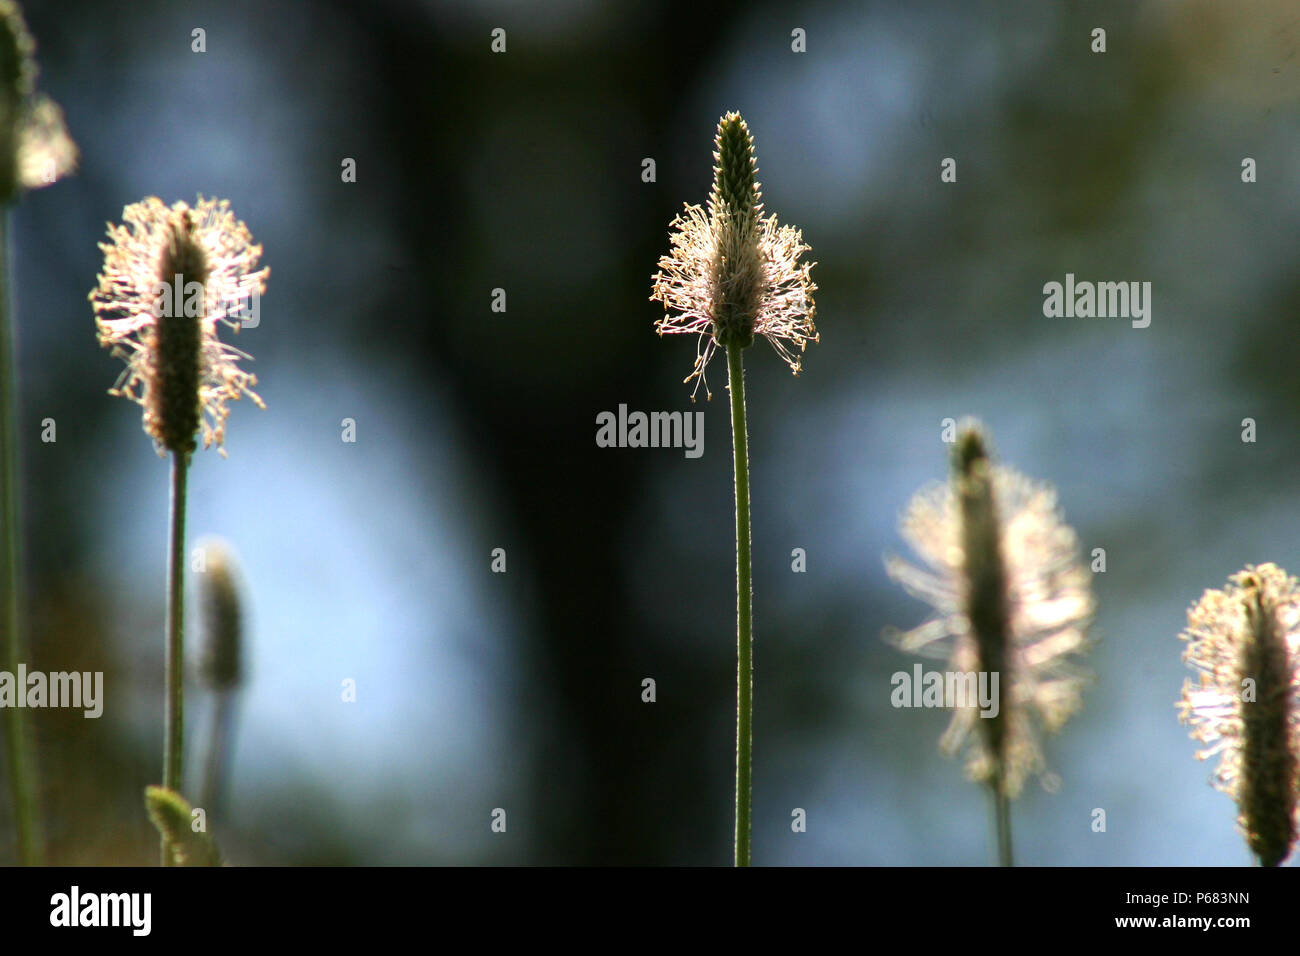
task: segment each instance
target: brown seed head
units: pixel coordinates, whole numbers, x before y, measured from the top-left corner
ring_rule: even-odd
[[[146,384],[145,393],[148,397],[145,415],[146,429],[162,448],[186,456],[194,450],[201,417],[200,386],[202,371],[202,304],[197,314],[191,314],[188,289],[195,283],[200,290],[206,285],[209,273],[206,253],[195,237],[193,218],[188,209],[175,209],[169,213],[160,265],[159,283],[172,292],[155,303],[156,322],[149,332],[149,345],[154,355],[151,371],[152,379]]]

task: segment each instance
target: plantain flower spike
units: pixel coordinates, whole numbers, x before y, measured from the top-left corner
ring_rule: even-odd
[[[76,146],[68,134],[61,110],[53,100],[35,91],[38,69],[34,58],[35,44],[27,28],[20,7],[11,0],[0,0],[0,204],[9,204],[23,191],[47,186],[74,171],[77,159]]]
[[[199,603],[203,637],[198,660],[199,677],[205,686],[216,692],[226,692],[237,688],[243,677],[242,652],[243,617],[238,565],[232,549],[222,538],[207,538],[197,545],[204,555],[204,571],[199,577]]]
[[[982,713],[978,699],[952,700],[953,716],[939,744],[950,755],[965,749],[967,775],[1014,799],[1029,776],[1046,776],[1041,737],[1058,730],[1081,705],[1082,688],[1088,677],[1079,660],[1086,650],[1094,606],[1089,572],[1079,560],[1075,532],[1062,521],[1053,489],[991,462],[985,437],[977,423],[963,423],[954,448],[951,481],[922,489],[906,507],[900,531],[922,561],[918,566],[895,556],[886,560],[887,571],[907,592],[932,606],[935,615],[913,631],[886,633],[900,648],[926,656],[945,658],[952,672],[985,674],[998,675],[996,712]]]
[[[655,323],[658,334],[696,334],[697,354],[693,370],[684,381],[697,381],[692,400],[702,383],[710,398],[705,369],[717,348],[749,348],[757,335],[765,338],[796,375],[807,343],[820,340],[814,322],[812,263],[799,263],[803,253],[810,250],[798,229],[779,225],[775,216],[764,217],[752,134],[740,114],[731,111],[720,118],[715,139],[714,183],[706,210],[688,203],[670,225],[670,252],[660,258],[650,300],[662,303],[666,314]]]
[[[1191,737],[1204,745],[1197,759],[1219,758],[1211,783],[1238,803],[1238,826],[1261,866],[1277,866],[1291,854],[1297,839],[1297,814],[1300,809],[1300,583],[1273,563],[1247,568],[1231,577],[1224,590],[1208,590],[1189,611],[1184,658],[1200,675],[1197,681],[1186,680],[1178,707],[1181,722],[1191,725]]]
[[[253,243],[248,228],[231,213],[228,202],[200,198],[193,208],[180,201],[169,208],[154,196],[124,208],[122,226],[108,225],[109,241],[100,244],[105,263],[96,288],[90,292],[100,343],[127,363],[112,392],[142,405],[144,431],[153,438],[159,454],[188,455],[196,449],[196,433],[201,431],[204,448],[215,444],[222,456],[229,402],[246,395],[260,407],[266,407],[253,389],[258,379],[237,364],[250,356],[217,338],[219,324],[239,332],[241,309],[264,291],[269,269],[257,267],[263,248]]]

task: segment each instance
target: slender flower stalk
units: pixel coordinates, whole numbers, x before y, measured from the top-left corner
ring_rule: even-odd
[[[0,546],[0,625],[4,630],[2,670],[15,675],[25,655],[19,613],[20,517],[18,494],[18,463],[15,421],[17,392],[13,335],[11,327],[9,301],[8,211],[0,209],[0,447],[0,506],[3,516],[3,542]],[[2,715],[12,804],[16,824],[19,860],[23,865],[38,865],[43,859],[39,805],[35,797],[36,774],[22,708],[10,707]]]
[[[1056,732],[1079,707],[1085,677],[1077,658],[1085,650],[1093,609],[1089,573],[1078,560],[1075,533],[1061,520],[1052,489],[992,463],[980,427],[964,423],[956,442],[951,482],[921,490],[907,507],[901,531],[925,565],[921,568],[894,556],[886,561],[888,573],[910,593],[934,607],[934,617],[912,631],[888,635],[904,650],[946,659],[951,672],[981,675],[994,690],[994,710],[971,696],[944,702],[954,713],[939,745],[948,755],[966,749],[968,776],[991,789],[999,863],[1013,865],[1010,805],[1028,776],[1046,774],[1040,739],[1043,732]]]
[[[670,226],[671,251],[660,259],[650,300],[662,303],[666,315],[655,323],[659,334],[696,334],[697,352],[694,368],[684,381],[697,381],[691,399],[702,383],[710,398],[705,372],[712,355],[720,348],[726,351],[732,422],[737,570],[737,712],[734,865],[747,866],[751,863],[753,673],[752,578],[748,437],[742,352],[759,336],[766,339],[796,375],[800,369],[800,355],[808,342],[817,342],[811,264],[797,261],[808,248],[797,228],[779,226],[775,216],[764,217],[752,135],[738,112],[722,116],[715,139],[714,183],[706,211],[689,203]]]
[[[247,228],[230,213],[228,203],[200,198],[193,210],[181,201],[169,208],[152,196],[123,210],[124,225],[108,227],[109,242],[100,244],[106,260],[97,288],[90,293],[101,344],[126,361],[126,367],[112,391],[143,406],[143,426],[161,456],[172,456],[167,584],[166,689],[163,789],[180,791],[184,757],[184,558],[187,470],[201,430],[205,448],[215,443],[222,455],[228,402],[246,394],[260,407],[265,407],[252,388],[257,378],[238,367],[236,360],[247,355],[217,339],[219,323],[239,331],[239,308],[263,292],[269,270],[256,268],[262,249],[252,243]],[[162,865],[172,865],[176,855],[163,829]]]
[[[10,287],[8,209],[24,191],[48,185],[67,174],[75,166],[76,150],[64,126],[61,112],[54,102],[35,93],[37,69],[33,56],[35,46],[16,3],[0,0],[0,527],[0,629],[0,668],[13,674],[25,656],[19,609],[19,581],[21,521],[18,490],[19,474],[16,425],[18,389],[15,338],[10,311]],[[20,862],[27,866],[43,862],[36,768],[21,708],[6,708],[2,718]]]
[[[751,859],[752,799],[753,642],[752,623],[752,577],[748,443],[742,348],[731,344],[727,349],[733,444],[733,458],[737,567],[737,721],[734,856],[735,866],[749,866]]]
[[[1191,736],[1204,745],[1197,759],[1219,758],[1211,783],[1238,803],[1238,826],[1261,866],[1278,866],[1292,853],[1300,826],[1300,583],[1274,564],[1265,564],[1233,574],[1224,590],[1208,590],[1189,611],[1184,658],[1199,674],[1198,682],[1186,681],[1178,706],[1181,722],[1192,725]]]
[[[178,453],[172,456],[167,578],[166,623],[167,633],[165,659],[166,681],[166,702],[164,732],[166,742],[164,754],[163,787],[180,791],[184,760],[184,550],[187,489],[188,455]]]

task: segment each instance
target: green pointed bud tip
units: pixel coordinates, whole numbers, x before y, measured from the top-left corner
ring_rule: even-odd
[[[953,464],[955,472],[962,477],[969,477],[981,461],[987,465],[989,458],[986,437],[980,425],[969,423],[961,426],[953,452]]]
[[[728,112],[719,121],[715,141],[715,167],[714,202],[718,205],[726,205],[735,215],[749,216],[758,213],[761,209],[754,140],[744,119],[737,112]]]
[[[183,797],[174,791],[158,786],[147,786],[145,792],[145,801],[147,810],[151,820],[161,833],[173,842],[180,842],[190,831],[192,810]]]
[[[145,792],[145,804],[149,817],[169,846],[173,863],[182,866],[220,866],[222,861],[220,852],[215,842],[207,832],[195,830],[193,824],[193,810],[185,798],[175,791],[159,786],[147,786]]]

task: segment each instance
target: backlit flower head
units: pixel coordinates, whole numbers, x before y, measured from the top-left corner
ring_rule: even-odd
[[[716,349],[730,345],[747,348],[757,335],[765,338],[797,375],[806,343],[818,341],[810,270],[815,263],[798,262],[808,249],[798,228],[778,225],[775,215],[764,218],[752,137],[741,115],[730,112],[720,119],[715,140],[714,183],[707,210],[689,203],[670,225],[671,252],[661,257],[650,298],[663,304],[666,315],[655,323],[658,334],[697,334],[697,356],[692,373],[685,379],[708,388],[704,372]]]
[[[77,150],[66,129],[61,109],[50,98],[36,93],[37,66],[34,57],[35,46],[18,5],[10,0],[0,0],[0,202],[9,202],[19,191],[44,187],[63,177],[76,167]]]
[[[1289,855],[1296,841],[1300,803],[1300,583],[1275,565],[1265,564],[1233,574],[1224,590],[1208,590],[1189,611],[1184,658],[1200,675],[1197,681],[1186,680],[1178,708],[1181,721],[1192,726],[1191,736],[1204,745],[1197,758],[1219,757],[1212,784],[1238,802],[1238,824],[1262,866],[1278,865]]]
[[[161,456],[169,451],[187,455],[196,448],[195,434],[201,429],[204,448],[215,443],[222,454],[228,403],[246,394],[260,407],[265,407],[255,391],[256,376],[239,368],[236,360],[250,356],[217,338],[219,323],[238,333],[241,311],[264,291],[269,269],[257,269],[262,249],[230,211],[228,202],[200,197],[194,209],[179,201],[169,208],[154,196],[124,208],[122,226],[108,225],[109,241],[99,244],[105,258],[98,285],[90,294],[101,344],[126,361],[126,368],[111,391],[142,405],[144,430],[153,438]]]
[[[910,632],[889,635],[902,649],[945,659],[953,672],[999,674],[997,716],[983,716],[975,700],[956,707],[940,745],[946,754],[966,748],[968,775],[1016,797],[1027,777],[1045,773],[1041,734],[1058,730],[1079,707],[1086,676],[1078,657],[1086,649],[1093,610],[1090,574],[1079,560],[1076,535],[1060,516],[1053,489],[991,462],[979,427],[965,425],[954,448],[952,480],[921,490],[907,506],[900,531],[923,562],[919,567],[894,556],[887,560],[887,572],[911,594],[933,606],[935,616]]]

